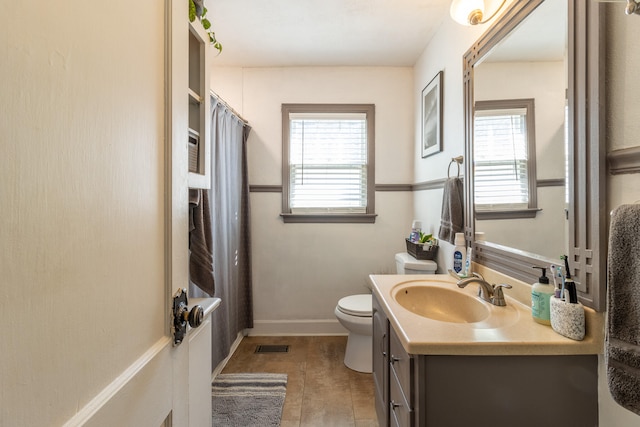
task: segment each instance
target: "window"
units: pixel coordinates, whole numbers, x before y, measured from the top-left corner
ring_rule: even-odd
[[[477,219],[489,219],[534,217],[537,211],[536,202],[536,190],[534,112],[534,99],[524,99],[522,100],[478,101],[475,105],[474,134],[474,200]]]
[[[283,127],[283,218],[285,222],[375,222],[374,206],[374,126],[375,106],[370,104],[359,105],[347,104],[282,104]]]

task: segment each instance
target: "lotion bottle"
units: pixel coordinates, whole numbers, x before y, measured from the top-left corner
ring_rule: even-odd
[[[539,278],[537,283],[533,284],[532,289],[532,314],[533,320],[541,324],[550,325],[550,299],[554,294],[554,287],[549,284],[549,280],[546,276],[546,268],[542,267],[534,267],[533,268],[541,269],[542,274]]]
[[[464,276],[465,272],[466,250],[464,234],[462,233],[456,233],[454,242],[455,244],[453,255],[453,270],[457,275]]]

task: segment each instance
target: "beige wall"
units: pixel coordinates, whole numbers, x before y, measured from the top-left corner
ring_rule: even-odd
[[[0,116],[0,319],[0,403],[0,426],[61,425],[91,400],[165,334],[164,231],[164,166],[163,141],[164,123],[163,8],[149,0],[135,3],[120,0],[95,6],[90,1],[68,0],[48,3],[3,2],[0,43],[0,100],[3,112]],[[158,412],[155,426],[164,418]]]
[[[449,163],[452,157],[464,155],[464,123],[463,118],[462,57],[466,51],[487,27],[464,27],[446,18],[414,66],[413,110],[414,118],[414,143],[413,147],[414,169],[414,182],[418,183],[446,178]],[[439,71],[443,71],[443,151],[422,160],[420,143],[421,133],[421,93],[423,89]],[[421,221],[424,229],[437,235],[440,224],[443,190],[433,189],[414,192],[414,216]],[[446,242],[441,242],[438,257],[439,272],[445,272],[452,267],[453,246]],[[451,165],[451,175],[456,174],[456,167]],[[461,176],[464,171],[464,164],[461,168]]]
[[[300,333],[345,332],[337,323],[333,311],[338,300],[345,295],[368,292],[365,279],[369,273],[395,273],[394,254],[404,250],[404,237],[411,231],[412,197],[410,192],[376,192],[376,212],[378,216],[375,224],[284,224],[279,216],[281,209],[281,193],[255,193],[251,195],[251,212],[254,296],[256,327],[253,333]],[[412,158],[413,126],[412,103],[413,74],[411,68],[366,67],[362,68],[339,67],[265,68],[216,68],[214,63],[212,88],[247,119],[253,128],[248,145],[249,180],[251,185],[281,185],[281,103],[374,103],[376,107],[376,184],[410,184],[412,180]]]

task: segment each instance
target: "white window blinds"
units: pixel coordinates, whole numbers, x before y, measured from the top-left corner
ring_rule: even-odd
[[[512,209],[527,208],[529,201],[529,187],[526,107],[513,109],[477,110],[475,114],[474,153],[474,201],[477,209],[481,210],[496,209]]]
[[[290,131],[289,163],[290,171],[290,205],[292,212],[366,212],[367,202],[367,128],[366,113],[289,113]]]

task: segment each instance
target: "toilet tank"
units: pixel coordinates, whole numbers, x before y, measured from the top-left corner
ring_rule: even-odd
[[[437,269],[437,265],[435,261],[431,260],[419,260],[404,251],[395,255],[396,265],[396,270],[397,274],[434,274]]]

